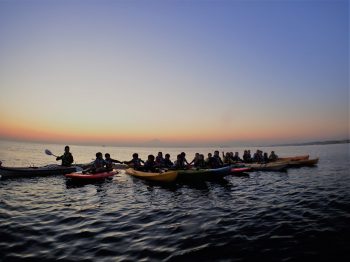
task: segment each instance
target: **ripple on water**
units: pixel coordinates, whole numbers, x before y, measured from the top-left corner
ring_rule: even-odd
[[[222,260],[237,261],[258,260],[265,259],[270,261],[314,259],[329,260],[335,258],[345,261],[349,258],[348,248],[350,244],[350,178],[348,174],[349,166],[340,160],[343,152],[331,154],[322,150],[322,160],[317,168],[291,169],[284,173],[274,172],[251,172],[248,176],[242,177],[230,176],[221,181],[190,184],[183,183],[167,186],[150,183],[133,178],[122,173],[113,179],[101,183],[83,184],[71,183],[61,176],[27,179],[0,180],[0,256],[3,261],[45,259],[50,260],[103,261],[136,260],[195,261]],[[304,152],[316,152],[317,147],[309,147]]]

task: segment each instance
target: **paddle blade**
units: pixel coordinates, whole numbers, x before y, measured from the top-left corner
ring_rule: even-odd
[[[46,148],[45,153],[48,155],[53,155],[51,151],[47,149]]]

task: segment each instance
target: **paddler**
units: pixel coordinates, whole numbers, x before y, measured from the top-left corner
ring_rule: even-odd
[[[70,150],[69,146],[65,146],[64,152],[65,151],[63,155],[56,158],[56,161],[61,160],[62,160],[62,161],[61,165],[64,166],[71,166],[71,165],[74,161],[73,156],[70,152]]]
[[[123,163],[128,165],[132,167],[136,170],[142,167],[141,163],[143,163],[144,165],[145,162],[139,158],[138,153],[135,153],[131,156],[133,157],[132,160],[128,161],[124,161]]]
[[[103,172],[108,171],[106,167],[106,162],[103,158],[103,156],[101,152],[97,152],[96,154],[96,158],[93,163],[91,168],[84,170],[83,173],[99,173]]]
[[[144,164],[143,169],[143,171],[150,172],[154,172],[156,171],[156,167],[158,167],[157,162],[156,164],[154,155],[150,154],[152,155],[148,155],[148,158]]]
[[[169,168],[173,167],[174,164],[173,163],[170,159],[170,154],[166,153],[168,154],[165,154],[164,163],[164,167]]]
[[[271,150],[271,152],[268,158],[270,161],[275,161],[279,158],[278,157],[273,150],[272,152]]]
[[[105,154],[105,158],[106,166],[107,170],[112,171],[113,169],[113,163],[115,163],[124,164],[121,161],[117,160],[111,158],[109,153],[107,153]]]

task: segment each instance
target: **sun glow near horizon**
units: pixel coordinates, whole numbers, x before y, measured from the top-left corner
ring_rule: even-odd
[[[1,138],[17,139],[30,141],[63,142],[86,144],[101,144],[124,145],[138,145],[155,140],[167,144],[179,145],[194,144],[203,145],[216,143],[219,144],[233,143],[237,141],[259,141],[263,143],[290,141],[300,141],[333,138],[334,130],[331,125],[326,128],[322,124],[320,127],[320,132],[314,132],[314,123],[305,124],[300,127],[291,123],[281,122],[276,122],[275,125],[261,125],[261,122],[254,125],[241,123],[234,127],[227,129],[214,126],[205,127],[199,125],[196,129],[192,126],[175,128],[171,126],[160,125],[156,127],[157,132],[154,131],[154,124],[144,128],[136,125],[133,129],[128,125],[121,123],[116,124],[112,123],[107,124],[101,123],[89,123],[82,124],[78,122],[74,124],[60,123],[54,122],[32,121],[29,119],[26,121],[9,121],[7,126],[2,124],[0,135]],[[337,137],[340,138],[346,138],[346,134],[341,134],[341,128]]]

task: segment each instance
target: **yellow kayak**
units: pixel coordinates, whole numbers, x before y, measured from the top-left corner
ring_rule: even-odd
[[[171,171],[155,173],[139,171],[132,168],[128,168],[125,172],[130,175],[133,176],[143,179],[152,181],[163,182],[172,182],[176,180],[178,173],[177,171]]]

